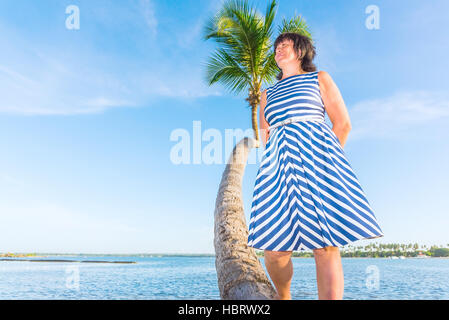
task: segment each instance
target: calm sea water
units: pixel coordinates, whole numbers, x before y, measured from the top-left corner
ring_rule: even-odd
[[[79,263],[49,262],[0,261],[0,299],[174,299],[204,299],[209,300],[220,299],[217,283],[214,257],[140,257],[84,256],[62,257],[45,257],[45,259],[99,260],[108,261],[136,261],[136,264]],[[344,299],[372,300],[381,299],[449,299],[449,259],[440,258],[420,259],[412,258],[395,260],[378,258],[342,258],[345,281]],[[291,291],[293,299],[317,299],[315,263],[313,258],[293,258],[294,272]],[[259,258],[265,270],[263,258]]]

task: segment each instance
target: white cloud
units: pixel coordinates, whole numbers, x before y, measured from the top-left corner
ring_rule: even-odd
[[[196,71],[192,74],[189,67],[185,68],[180,67],[176,72],[171,73],[167,71],[162,74],[153,73],[149,73],[138,75],[133,80],[135,83],[135,87],[139,87],[141,93],[149,96],[151,95],[183,99],[192,99],[213,96],[219,96],[223,94],[215,87],[207,87],[201,77],[200,72]]]
[[[332,74],[337,72],[342,68],[335,62],[339,59],[335,57],[344,55],[344,53],[348,51],[345,47],[345,43],[341,41],[341,36],[337,34],[335,27],[331,25],[324,26],[320,26],[314,29],[311,36],[315,39],[315,43],[317,55],[316,54],[315,63],[320,71],[320,66],[326,66],[327,71]]]
[[[349,111],[353,128],[349,137],[351,139],[360,139],[366,137],[390,137],[416,125],[429,124],[435,121],[449,116],[449,97],[446,93],[423,91],[416,91],[414,92],[399,92],[390,97],[362,101],[354,105]]]
[[[17,187],[22,188],[26,186],[26,184],[18,179],[6,173],[0,173],[0,187],[3,182],[5,184],[9,187],[7,188],[13,187]]]
[[[197,71],[193,76],[192,72],[180,70],[159,72],[144,71],[122,79],[111,73],[93,69],[84,73],[77,73],[76,66],[72,67],[68,64],[69,71],[62,71],[53,66],[59,64],[53,60],[52,64],[40,61],[35,65],[42,66],[37,68],[46,68],[45,77],[38,76],[34,79],[27,75],[23,75],[18,72],[0,65],[0,94],[2,98],[0,109],[1,113],[28,115],[67,115],[101,113],[110,108],[125,107],[135,107],[145,105],[154,98],[159,96],[184,99],[192,99],[210,96],[221,95],[220,91],[215,88],[208,88]],[[35,70],[39,74],[42,70]]]
[[[197,20],[195,24],[192,24],[188,29],[184,30],[177,35],[178,40],[178,44],[180,48],[191,48],[194,42],[199,41],[197,40],[201,38],[201,34],[202,28],[205,22],[205,20],[201,18]]]
[[[140,57],[139,52],[123,55],[119,52],[111,53],[96,45],[97,39],[91,38],[89,33],[83,34],[81,43],[69,43],[59,35],[49,43],[36,42],[22,31],[0,23],[2,34],[0,45],[4,50],[0,54],[0,113],[24,115],[66,115],[100,113],[112,108],[125,107],[148,106],[155,97],[166,97],[188,99],[220,94],[216,88],[210,88],[205,84],[199,69],[199,62],[193,62],[181,54],[155,60],[152,52],[148,50],[148,57]],[[150,1],[140,1],[134,9],[124,14],[127,22],[132,17],[144,16],[147,23],[155,29],[157,25],[153,7]],[[147,33],[142,32],[139,46],[151,48],[153,44],[146,44]],[[100,11],[99,19],[105,19],[110,22],[110,13]],[[195,36],[199,31],[199,22],[193,29]],[[184,45],[188,45],[195,38],[185,39]],[[178,59],[177,63],[173,63],[170,59]],[[78,50],[67,50],[67,48],[78,48]],[[143,28],[138,24],[135,28]]]
[[[157,33],[157,28],[158,22],[156,17],[154,8],[152,2],[148,0],[140,0],[140,6],[146,23],[152,32],[155,37]]]
[[[84,58],[84,55],[75,53],[71,55],[58,50],[49,51],[38,47],[32,49],[22,50],[20,57],[14,60],[14,53],[8,61],[0,65],[0,94],[2,98],[0,102],[0,112],[7,113],[30,115],[35,114],[43,115],[56,114],[62,115],[71,114],[96,113],[112,107],[127,107],[136,105],[135,98],[131,98],[130,90],[111,72],[105,72],[96,66],[100,57],[92,56]],[[19,42],[13,50],[21,52],[21,46]]]

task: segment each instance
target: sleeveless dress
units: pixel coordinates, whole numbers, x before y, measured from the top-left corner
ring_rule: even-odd
[[[362,188],[335,134],[325,122],[325,110],[319,87],[318,71],[286,77],[267,89],[267,104],[264,111],[265,117],[270,126],[269,135],[255,181],[251,211],[247,245],[254,248],[275,251],[294,251],[309,250],[331,246],[340,247],[356,240],[378,238],[384,236]]]

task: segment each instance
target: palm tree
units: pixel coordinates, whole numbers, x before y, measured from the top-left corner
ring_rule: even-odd
[[[247,246],[248,231],[244,214],[241,188],[246,162],[250,149],[260,147],[260,142],[257,117],[261,94],[260,90],[263,82],[269,83],[275,80],[279,69],[275,61],[271,40],[276,3],[272,0],[268,5],[264,17],[249,6],[247,0],[231,0],[226,2],[216,15],[208,20],[204,28],[204,40],[213,39],[219,46],[206,65],[207,71],[206,80],[209,85],[219,82],[236,94],[248,89],[248,95],[245,99],[251,109],[251,121],[255,139],[246,137],[237,143],[228,161],[219,186],[214,215],[215,217],[214,244],[216,256],[216,267],[221,299],[272,299],[276,293],[264,271],[254,249]],[[288,22],[284,21],[278,32],[296,32],[310,36],[307,26],[300,17],[296,17]]]
[[[236,94],[248,89],[248,95],[246,99],[251,109],[252,127],[258,148],[260,140],[257,119],[257,112],[260,101],[261,94],[260,90],[263,82],[272,82],[279,71],[274,58],[275,54],[271,40],[276,1],[274,0],[268,5],[264,18],[255,10],[249,7],[247,0],[231,0],[225,3],[217,15],[209,20],[204,29],[204,40],[215,39],[220,46],[206,65],[207,71],[206,80],[209,85],[220,82]],[[305,20],[298,16],[289,21],[283,20],[283,26],[278,28],[279,33],[288,32],[296,32],[312,38]]]

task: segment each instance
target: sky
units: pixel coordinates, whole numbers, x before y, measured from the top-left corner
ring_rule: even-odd
[[[228,130],[241,130],[251,136],[251,119],[244,92],[235,94],[221,84],[207,85],[205,64],[217,48],[216,42],[202,39],[202,25],[221,8],[221,1],[185,0],[175,3],[153,0],[97,1],[24,1],[2,0],[0,4],[0,179],[0,252],[105,253],[214,253],[214,209],[219,185],[228,155],[223,138]],[[310,27],[317,49],[316,63],[318,70],[327,71],[340,89],[351,119],[352,128],[345,146],[345,152],[366,194],[385,236],[379,239],[357,241],[352,245],[366,245],[372,242],[448,245],[449,169],[449,88],[447,56],[449,41],[446,25],[449,2],[445,0],[420,1],[416,0],[353,0],[347,1],[311,0],[305,1],[278,1],[273,40],[281,21],[300,14]],[[245,218],[248,226],[254,183],[258,168],[257,151],[253,148],[248,162],[242,184]],[[219,136],[223,143],[218,161],[210,162],[193,151],[197,147],[203,155],[210,146],[209,134]],[[179,134],[187,135],[187,163],[177,163],[173,154]],[[368,28],[366,22],[372,13],[366,9],[371,5],[378,6],[379,29]],[[79,10],[79,28],[73,28],[72,11],[65,10],[74,4]],[[251,1],[263,15],[269,1]],[[232,146],[241,138],[225,140]],[[264,84],[264,88],[276,83],[274,79]]]

